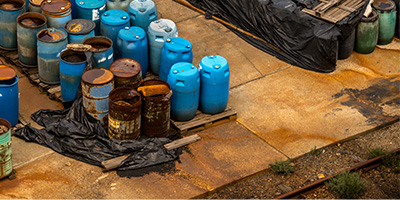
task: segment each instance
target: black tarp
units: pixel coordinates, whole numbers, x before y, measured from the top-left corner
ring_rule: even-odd
[[[207,19],[213,15],[226,21],[237,27],[246,31],[266,41],[276,47],[276,49],[264,42],[241,32],[228,26],[232,31],[251,44],[260,49],[280,59],[289,63],[306,69],[325,73],[334,71],[337,59],[339,42],[350,36],[352,32],[360,20],[368,2],[363,6],[342,20],[335,24],[312,16],[301,11],[304,7],[311,9],[320,3],[316,0],[187,0],[193,5],[205,11]]]

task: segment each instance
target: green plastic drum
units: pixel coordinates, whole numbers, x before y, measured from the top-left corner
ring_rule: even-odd
[[[359,53],[363,54],[367,54],[373,52],[377,43],[378,39],[379,25],[378,15],[376,11],[374,9],[371,14],[367,17],[363,17],[357,26],[356,35],[355,45],[354,50]]]
[[[387,1],[374,1],[373,6],[377,11],[379,18],[379,27],[378,44],[380,45],[384,45],[389,44],[392,40],[394,36],[396,24],[396,11],[395,4],[394,2],[390,0],[385,0]]]

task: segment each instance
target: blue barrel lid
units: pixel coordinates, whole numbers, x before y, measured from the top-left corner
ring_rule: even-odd
[[[178,79],[181,78],[196,76],[198,76],[198,70],[192,63],[184,62],[179,62],[177,63],[176,63],[171,67],[170,74],[173,76],[177,77]]]
[[[139,12],[143,12],[143,13],[147,11],[148,10],[157,8],[155,7],[155,3],[151,0],[133,0],[130,4],[129,8],[129,12],[133,11],[134,10],[138,10]]]
[[[77,6],[87,9],[94,9],[99,8],[105,5],[106,1],[107,0],[75,0]]]
[[[125,27],[125,28],[120,30],[118,34],[118,37],[125,41],[129,41],[132,42],[136,41],[141,40],[144,38],[146,38],[146,34],[143,28],[137,26],[134,26],[130,27]]]
[[[191,51],[192,47],[191,43],[187,40],[183,38],[175,37],[177,38],[168,38],[165,43],[164,45],[164,49],[165,48],[172,51],[177,52],[187,52]]]
[[[149,31],[156,32],[163,34],[170,35],[168,34],[173,34],[175,31],[177,34],[177,29],[175,24],[172,20],[166,19],[161,19],[154,21],[150,23],[149,27]]]
[[[101,17],[101,22],[108,25],[122,25],[126,23],[129,23],[130,18],[128,13],[122,10],[107,10]]]
[[[213,68],[217,70],[219,69],[224,70],[225,68],[229,68],[228,62],[224,57],[217,55],[213,55],[215,56],[206,56],[201,59],[200,63],[200,67],[203,68]]]

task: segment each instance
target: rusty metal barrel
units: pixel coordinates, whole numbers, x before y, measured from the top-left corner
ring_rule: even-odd
[[[70,21],[72,19],[71,12],[71,4],[69,0],[46,0],[41,3],[41,9],[42,13],[46,16],[48,23],[48,27],[62,28],[66,22]]]
[[[7,176],[11,174],[12,170],[12,160],[11,139],[11,125],[7,120],[0,118],[0,179]]]
[[[131,88],[127,87],[120,87],[112,90],[109,95],[109,104],[108,127],[108,133],[109,137],[113,139],[125,140],[129,140],[136,139],[140,135],[141,119],[141,95],[135,90]]]
[[[160,80],[146,80],[139,86],[138,91],[140,91],[141,87],[148,86],[163,86],[168,88],[166,92],[158,95],[158,92],[154,92],[155,95],[150,94],[148,95],[142,93],[142,110],[141,129],[141,133],[149,137],[167,137],[170,126],[170,102],[172,94],[169,84],[167,82]]]
[[[103,68],[96,68],[87,71],[83,73],[81,80],[83,101],[83,105],[87,113],[92,116],[98,120],[104,125],[104,117],[108,114],[109,106],[109,93],[113,90],[114,86],[114,80],[113,82],[114,77],[111,71]]]
[[[114,80],[115,88],[122,87],[129,87],[135,89],[137,89],[140,84],[141,84],[143,79],[142,80],[141,66],[139,62],[133,59],[127,58],[123,58],[115,61],[110,65],[110,70],[114,75]]]

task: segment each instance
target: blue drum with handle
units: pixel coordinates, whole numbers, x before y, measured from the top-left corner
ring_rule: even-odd
[[[129,10],[131,26],[138,26],[142,28],[147,32],[149,26],[151,22],[157,20],[158,18],[157,10],[155,4],[152,0],[134,0],[130,3],[129,8]]]
[[[96,23],[95,32],[96,35],[100,35],[100,18],[102,14],[106,11],[106,0],[75,0],[76,6],[76,18],[81,19],[87,19],[92,21]]]
[[[120,10],[108,10],[101,16],[100,31],[101,35],[107,37],[111,39],[113,43],[114,52],[116,53],[117,51],[116,45],[116,41],[118,34],[119,30],[120,30],[126,27],[129,27],[130,22],[129,21],[129,16],[127,12]]]

